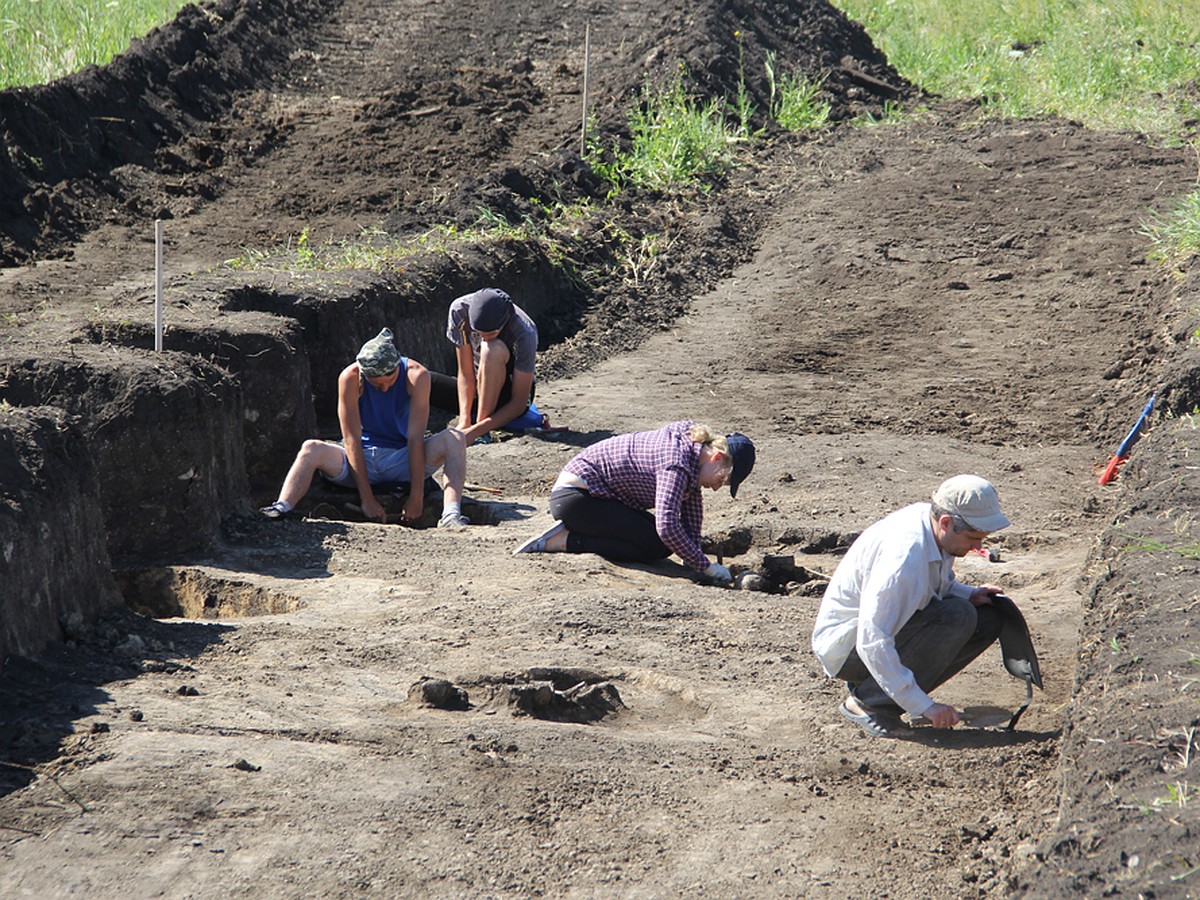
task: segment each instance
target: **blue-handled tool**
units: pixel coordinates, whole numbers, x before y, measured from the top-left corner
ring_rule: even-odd
[[[1106,485],[1116,477],[1118,469],[1128,458],[1133,446],[1139,438],[1144,426],[1152,411],[1156,401],[1156,392],[1150,398],[1132,429],[1120,444],[1098,479],[1099,485]]]

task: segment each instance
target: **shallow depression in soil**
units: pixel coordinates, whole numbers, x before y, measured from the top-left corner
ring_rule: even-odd
[[[245,580],[225,577],[198,567],[180,567],[164,566],[116,573],[116,580],[128,607],[136,613],[156,618],[223,619],[287,613],[305,606],[299,597],[251,583]]]

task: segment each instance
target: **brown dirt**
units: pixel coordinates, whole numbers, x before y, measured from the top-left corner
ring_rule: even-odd
[[[63,618],[63,643],[5,663],[0,711],[0,892],[7,896],[666,896],[1192,896],[1197,828],[1195,791],[1196,537],[1194,286],[1146,263],[1140,221],[1194,185],[1196,160],[1183,151],[1062,121],[979,122],[972,106],[933,101],[898,125],[855,127],[845,120],[894,98],[922,104],[857,29],[822,3],[511,4],[365,0],[229,0],[185,13],[118,62],[42,89],[5,92],[0,244],[4,350],[0,401],[65,408],[12,423],[14,456],[94,454],[99,488],[69,534],[78,541],[103,512],[117,583],[132,610]],[[1047,683],[1016,731],[960,730],[904,742],[874,742],[837,718],[838,686],[823,678],[807,644],[823,575],[866,524],[964,470],[992,478],[1015,525],[996,538],[1001,561],[963,560],[962,576],[1004,584],[1029,618]],[[514,438],[470,449],[471,501],[479,525],[461,534],[344,521],[338,495],[313,496],[306,518],[266,524],[248,510],[270,496],[299,437],[330,423],[330,378],[369,329],[428,303],[426,318],[399,332],[438,366],[438,311],[467,285],[519,285],[544,324],[538,400],[565,435]],[[685,63],[700,91],[732,97],[741,41],[747,82],[762,107],[765,53],[828,78],[838,124],[816,139],[768,132],[714,191],[682,198],[632,194],[604,209],[629,234],[664,234],[670,248],[638,278],[601,232],[580,236],[571,278],[534,246],[467,250],[382,276],[246,276],[218,268],[220,261],[309,228],[315,240],[340,239],[379,223],[396,235],[474,218],[481,204],[517,217],[558,196],[605,202],[576,154],[585,25],[591,24],[591,98],[598,122],[616,136],[644,75]],[[623,567],[589,556],[511,557],[511,548],[548,522],[547,491],[563,461],[595,438],[690,416],[753,436],[760,462],[738,498],[710,497],[705,530],[735,568],[762,569],[783,556],[779,593],[731,591],[696,584],[681,566]],[[166,219],[173,344],[161,360],[145,356],[153,218]],[[947,703],[1017,707],[1024,691],[989,654],[938,694]],[[1099,488],[1094,475],[1156,387],[1164,408],[1117,485]],[[53,507],[11,487],[34,464],[1,468],[14,517]]]

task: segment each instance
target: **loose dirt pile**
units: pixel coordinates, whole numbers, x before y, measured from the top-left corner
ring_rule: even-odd
[[[0,357],[0,610],[31,627],[7,632],[0,719],[0,887],[6,895],[176,896],[417,895],[993,896],[1128,893],[1189,897],[1196,870],[1195,732],[1196,536],[1194,286],[1147,265],[1140,221],[1195,182],[1187,153],[1061,121],[980,123],[973,108],[916,96],[854,25],[822,2],[539,5],[365,0],[230,0],[187,11],[120,61],[44,88],[1,93],[0,246],[4,349]],[[840,688],[823,677],[807,643],[822,584],[848,543],[871,521],[966,470],[992,478],[1015,525],[997,537],[998,561],[963,559],[964,579],[1004,584],[1030,619],[1046,683],[1016,732],[962,729],[905,742],[873,742],[836,716]],[[343,495],[317,492],[300,518],[268,523],[251,512],[273,492],[301,438],[330,431],[332,376],[382,323],[416,359],[448,368],[441,318],[450,298],[485,283],[507,287],[541,324],[538,402],[564,434],[514,437],[469,450],[472,528],[461,534],[352,522]],[[681,566],[624,567],[586,556],[511,557],[511,549],[548,522],[547,491],[563,462],[594,439],[690,417],[754,437],[760,462],[736,499],[709,497],[705,532],[733,568],[776,573],[768,593],[697,585]],[[684,68],[706,96],[732,97],[743,80],[759,109],[766,108],[765,56],[826,80],[837,124],[819,137],[764,132],[744,165],[703,195],[605,197],[577,152],[586,29],[595,127],[618,140],[645,76]],[[481,206],[517,220],[558,201],[586,200],[604,212],[563,263],[533,241],[463,248],[382,275],[234,273],[221,261],[300,234],[337,241],[378,225],[397,236],[475,220]],[[946,687],[939,700],[1016,709],[1025,693],[991,653]],[[152,219],[167,221],[168,353],[150,353]],[[1099,488],[1095,473],[1156,388],[1161,414],[1116,486]],[[925,110],[893,126],[857,127],[847,121],[893,99]],[[616,230],[666,249],[640,267],[622,257]]]

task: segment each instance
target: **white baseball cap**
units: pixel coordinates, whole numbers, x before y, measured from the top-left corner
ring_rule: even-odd
[[[996,490],[989,482],[978,476],[965,474],[953,477],[943,482],[933,494],[932,500],[937,507],[962,518],[971,528],[984,532],[994,532],[1009,526],[1011,522],[1001,511]]]

